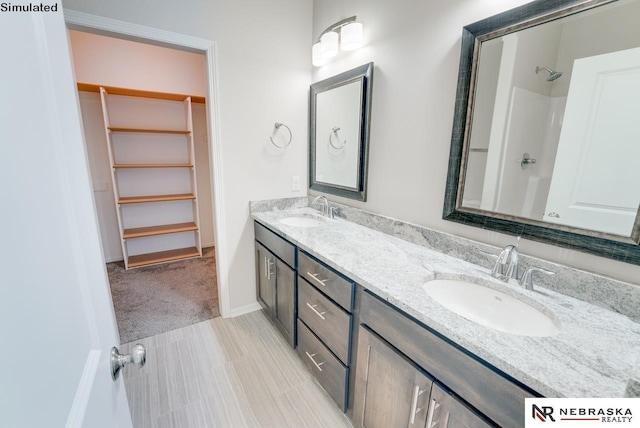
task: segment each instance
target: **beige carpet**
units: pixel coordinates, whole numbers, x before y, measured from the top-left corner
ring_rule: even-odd
[[[190,325],[219,316],[215,255],[214,248],[204,249],[202,258],[191,259],[146,267],[125,270],[123,262],[108,263],[107,268],[121,343],[125,343]]]

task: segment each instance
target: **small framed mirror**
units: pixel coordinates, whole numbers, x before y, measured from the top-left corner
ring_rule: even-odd
[[[369,63],[313,84],[310,88],[309,183],[311,189],[366,202],[367,172],[373,63]]]

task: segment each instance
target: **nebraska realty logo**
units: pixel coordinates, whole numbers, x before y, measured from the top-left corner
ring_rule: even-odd
[[[559,427],[593,426],[608,425],[639,426],[640,420],[640,398],[525,398],[525,428],[548,426],[547,424],[552,424],[554,428]]]

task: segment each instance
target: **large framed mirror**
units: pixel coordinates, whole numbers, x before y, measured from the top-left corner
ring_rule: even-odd
[[[369,63],[313,84],[310,88],[309,185],[311,189],[366,202],[368,152],[373,68],[373,63]]]
[[[630,263],[640,264],[640,167],[640,129],[637,124],[640,94],[640,0],[538,0],[465,27],[463,33],[455,113],[443,218],[483,228],[505,232]]]

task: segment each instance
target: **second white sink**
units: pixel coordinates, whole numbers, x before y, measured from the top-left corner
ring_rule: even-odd
[[[291,216],[293,217],[288,217],[278,220],[280,222],[286,225],[303,228],[316,227],[324,224],[324,220],[319,218],[307,216]]]
[[[423,287],[427,294],[447,309],[472,321],[495,330],[519,335],[543,337],[558,335],[559,328],[553,320],[541,311],[526,303],[512,296],[485,286],[461,280],[451,279],[440,279],[426,282]]]

